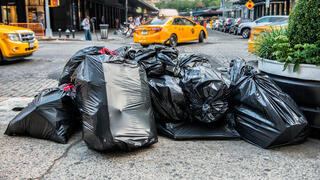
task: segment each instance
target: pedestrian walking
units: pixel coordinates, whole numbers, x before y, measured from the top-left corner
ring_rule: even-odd
[[[142,16],[140,15],[136,17],[135,21],[135,25],[136,27],[140,25],[141,25],[141,20]]]
[[[91,41],[92,39],[91,33],[90,30],[90,19],[88,15],[82,22],[81,24],[83,27],[85,34],[85,40]]]
[[[115,21],[116,25],[116,29],[119,29],[119,18],[116,18]]]

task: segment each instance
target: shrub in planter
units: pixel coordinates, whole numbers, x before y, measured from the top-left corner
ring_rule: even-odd
[[[288,36],[291,46],[295,46],[297,44],[304,44],[306,43],[311,44],[315,44],[320,38],[320,1],[318,0],[299,0],[290,15],[289,20],[288,32]]]
[[[259,57],[267,59],[276,60],[280,62],[285,62],[283,71],[285,70],[290,63],[294,64],[294,73],[298,70],[300,64],[302,63],[307,64],[311,64],[320,65],[320,40],[315,42],[314,44],[305,43],[303,44],[297,44],[293,46],[290,44],[288,36],[288,30],[279,28],[281,29],[273,29],[269,32],[265,32],[258,40],[256,48],[256,53]]]

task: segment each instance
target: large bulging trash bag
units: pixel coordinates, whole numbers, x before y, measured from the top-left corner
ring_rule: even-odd
[[[96,56],[86,56],[84,62],[80,64],[73,76],[77,90],[77,101],[80,106],[83,122],[83,139],[90,148],[101,151],[118,149],[129,150],[150,145],[157,142],[157,135],[150,98],[150,92],[145,71],[140,68],[138,64],[132,61],[127,61],[119,57],[113,56],[100,55]]]
[[[290,97],[285,93],[266,75],[255,72],[252,68],[237,60],[233,63],[235,67],[231,67],[230,76],[233,78],[235,86],[234,109],[234,120],[235,128],[241,136],[241,137],[247,141],[263,148],[268,148],[276,146],[291,144],[299,142],[305,139],[307,135],[307,121],[305,117],[291,97]],[[232,73],[239,73],[242,75],[236,74]]]
[[[181,87],[179,85],[180,78],[164,75],[162,76],[153,78],[149,78],[149,83],[151,91],[151,96],[153,108],[155,114],[155,118],[157,122],[178,122],[189,121],[189,115],[188,110],[189,106],[186,99]]]
[[[23,135],[38,138],[51,140],[60,143],[66,143],[71,134],[80,127],[81,123],[80,119],[78,117],[79,113],[75,104],[74,105],[75,91],[74,87],[70,84],[64,84],[57,88],[46,89],[36,95],[32,103],[31,103],[18,114],[9,124],[4,134],[11,135]]]
[[[147,72],[147,76],[150,77],[156,77],[164,75],[172,75],[174,74],[175,62],[176,61],[178,56],[178,52],[176,49],[164,46],[158,45],[153,45],[146,48],[144,48],[138,51],[135,55],[134,61],[138,62],[145,70]]]
[[[101,54],[101,49],[105,48],[102,46],[91,46],[80,50],[73,55],[66,64],[60,76],[59,81],[59,85],[72,82],[71,81],[71,77],[73,73],[81,62],[84,60],[86,55],[97,55]]]
[[[190,112],[194,119],[202,122],[209,123],[215,122],[219,120],[224,116],[228,109],[228,99],[229,89],[227,84],[224,79],[223,75],[218,71],[214,69],[203,66],[195,66],[197,67],[188,68],[184,69],[184,74],[181,80],[180,84],[185,94],[189,101],[190,105]]]

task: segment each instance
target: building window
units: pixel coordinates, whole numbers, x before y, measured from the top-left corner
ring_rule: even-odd
[[[17,15],[16,6],[1,6],[1,11],[0,13],[2,13],[2,19],[1,21],[6,24],[13,23],[17,23],[18,21]]]
[[[26,4],[27,22],[30,23],[42,23],[44,27],[45,21],[44,4],[44,0],[25,0]]]

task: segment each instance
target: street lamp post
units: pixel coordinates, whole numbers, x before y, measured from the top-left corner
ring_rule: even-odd
[[[48,0],[45,0],[45,8],[46,24],[46,30],[45,32],[46,36],[51,37],[52,37],[52,32],[51,28],[50,19],[49,7]]]
[[[128,0],[126,0],[125,3],[125,19],[126,17],[125,22],[129,23],[128,22]]]

